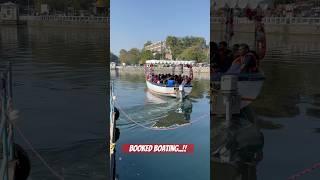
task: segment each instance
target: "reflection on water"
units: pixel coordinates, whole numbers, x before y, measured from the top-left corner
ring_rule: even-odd
[[[154,101],[155,103],[159,102],[159,99],[161,99],[162,103],[158,103],[162,105],[163,105],[163,101],[167,101],[168,105],[173,104],[175,105],[175,108],[166,112],[166,116],[162,118],[161,118],[154,123],[153,127],[159,128],[163,128],[177,126],[185,125],[190,123],[190,116],[192,112],[192,103],[190,99],[188,97],[181,102],[177,99],[161,97],[157,97],[157,95],[154,95],[148,91],[147,93],[149,98],[148,97],[149,101]],[[158,98],[156,101],[153,99]]]
[[[246,108],[241,111],[241,114],[233,117],[231,125],[229,127],[225,122],[225,117],[213,116],[211,127],[211,179],[216,179],[233,180],[238,179],[253,180],[257,180],[257,166],[263,158],[264,136],[256,124],[256,120],[254,114],[250,108]]]
[[[117,173],[120,179],[129,180],[152,179],[152,180],[173,179],[182,179],[186,180],[203,179],[209,179],[209,169],[210,165],[209,156],[209,112],[210,108],[208,95],[209,87],[209,81],[203,80],[194,80],[192,92],[190,96],[181,102],[177,99],[169,97],[164,97],[150,93],[146,87],[145,81],[143,73],[134,75],[124,73],[117,77],[113,77],[115,81],[115,89],[118,105],[129,117],[120,111],[120,117],[117,123],[121,132],[121,136],[117,144]],[[125,154],[120,151],[123,144],[177,144],[180,143],[195,144],[195,151],[193,155],[181,154],[165,154],[139,155]]]
[[[34,146],[55,170],[64,175],[66,179],[107,179],[106,168],[105,141],[101,140],[106,134],[105,86],[106,82],[106,55],[107,51],[106,44],[106,32],[97,30],[57,29],[53,28],[35,28],[8,26],[0,26],[0,64],[11,61],[13,66],[14,94],[14,106],[21,112],[17,124]],[[32,170],[30,180],[51,179],[56,179],[30,151],[28,152],[31,158]],[[15,140],[26,149],[30,149],[17,134]]]
[[[319,161],[317,158],[320,147],[318,142],[319,138],[320,116],[320,101],[319,97],[320,87],[319,71],[320,65],[320,40],[319,36],[297,35],[274,35],[268,34],[267,37],[268,50],[265,58],[262,62],[262,68],[266,76],[266,80],[260,95],[256,101],[251,104],[251,108],[256,112],[257,120],[257,126],[261,128],[265,138],[264,154],[264,158],[257,168],[257,176],[259,180],[280,179],[285,179],[307,167],[311,166]],[[234,43],[245,42],[252,45],[253,39],[253,35],[248,33],[236,33],[234,37]],[[320,172],[316,170],[303,176],[302,179],[308,179],[312,180],[319,177]],[[218,34],[215,31],[214,35]]]

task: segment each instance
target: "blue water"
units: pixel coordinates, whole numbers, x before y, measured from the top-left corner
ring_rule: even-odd
[[[196,81],[192,91],[194,92],[185,103],[191,103],[185,106],[191,109],[190,119],[185,122],[185,125],[173,130],[161,131],[152,130],[141,127],[131,121],[120,112],[120,120],[117,122],[121,132],[120,139],[117,144],[117,173],[120,180],[139,180],[143,179],[162,180],[174,180],[178,179],[191,180],[197,179],[202,180],[209,179],[210,159],[209,155],[210,147],[209,143],[210,131],[209,113],[210,109],[209,99],[207,95],[209,88],[209,81],[205,80],[194,80]],[[137,74],[135,75],[120,75],[120,77],[114,77],[115,85],[115,89],[118,104],[132,119],[140,124],[150,127],[158,121],[166,120],[168,126],[175,126],[177,121],[183,122],[184,116],[176,112],[180,102],[173,98],[167,98],[150,94],[147,90],[143,74]],[[121,151],[121,145],[126,144],[159,144],[194,144],[195,148],[193,154],[126,154]]]

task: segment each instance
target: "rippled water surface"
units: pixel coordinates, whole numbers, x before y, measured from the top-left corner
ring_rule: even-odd
[[[107,40],[106,33],[102,30],[59,29],[51,28],[42,28],[44,29],[21,27],[8,27],[0,26],[0,65],[11,60],[13,67],[14,93],[14,105],[20,112],[17,124],[33,145],[55,170],[67,179],[106,179],[106,169],[105,141],[107,124],[105,99],[106,89],[106,48]],[[31,180],[52,179],[56,179],[40,161],[34,156],[18,134],[15,135],[16,142],[20,144],[28,151],[32,164]]]
[[[120,73],[119,76],[113,76],[117,98],[118,107],[128,115],[120,111],[120,120],[117,122],[121,132],[120,138],[117,144],[117,173],[120,179],[129,180],[152,179],[152,180],[175,179],[193,180],[196,179],[209,179],[209,167],[210,163],[209,158],[209,135],[210,130],[209,125],[209,115],[210,107],[208,94],[209,92],[209,80],[194,80],[192,92],[188,98],[184,102],[180,103],[177,99],[158,96],[151,93],[147,90],[143,73],[131,74]],[[126,144],[178,144],[176,143],[187,144],[195,144],[195,154],[125,154],[121,152],[121,145]],[[168,128],[168,130],[158,130],[155,128]]]

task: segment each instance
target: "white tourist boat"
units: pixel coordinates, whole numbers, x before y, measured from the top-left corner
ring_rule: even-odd
[[[154,72],[154,69],[155,65],[168,65],[173,68],[172,75],[176,74],[175,73],[175,69],[176,67],[180,67],[180,71],[182,68],[182,74],[183,72],[183,67],[188,67],[189,69],[189,73],[188,77],[192,80],[193,78],[193,74],[192,65],[196,62],[194,61],[183,61],[163,60],[147,60],[145,66],[146,83],[149,90],[153,93],[160,95],[179,98],[180,97],[184,98],[190,94],[192,90],[192,86],[191,81],[187,84],[182,84],[178,85],[176,84],[173,86],[169,86],[166,84],[157,83],[150,81],[150,78]]]
[[[255,28],[254,41],[254,49],[259,57],[258,59],[259,63],[264,58],[266,51],[266,40],[264,26],[262,19],[263,17],[263,10],[267,8],[268,4],[263,1],[259,0],[244,0],[240,1],[220,0],[212,1],[213,9],[217,10],[220,9],[224,9],[226,15],[225,18],[226,23],[225,32],[225,40],[230,44],[231,40],[234,33],[233,20],[234,15],[233,13],[234,9],[239,9],[246,10],[248,19],[252,20]],[[259,95],[263,85],[265,78],[264,74],[260,68],[257,73],[242,73],[238,74],[238,91],[241,98],[241,108],[245,107],[255,100]],[[214,79],[214,84],[218,85],[220,84],[219,79]],[[259,33],[260,37],[258,39],[257,34]],[[263,35],[261,38],[261,33]]]

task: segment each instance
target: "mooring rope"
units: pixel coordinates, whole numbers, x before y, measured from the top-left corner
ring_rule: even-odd
[[[22,137],[24,141],[28,146],[31,150],[39,159],[47,168],[50,172],[60,180],[64,180],[64,177],[62,176],[54,170],[40,154],[41,153],[37,152],[31,143],[22,132],[19,127],[15,126],[15,128],[20,136]]]
[[[315,170],[318,169],[320,169],[320,163],[318,163],[314,164],[311,168],[307,168],[302,171],[301,171],[294,175],[289,177],[288,180],[294,180],[306,174],[310,173]]]
[[[143,128],[150,130],[160,131],[173,130],[178,129],[178,128],[193,124],[193,123],[197,122],[203,118],[209,115],[206,114],[201,116],[196,120],[192,122],[184,124],[185,125],[179,125],[175,127],[158,128],[153,127],[149,127],[137,122],[138,121],[133,120],[121,107],[116,101],[117,107],[118,109],[119,107],[119,109],[127,118],[129,120],[135,124]]]

